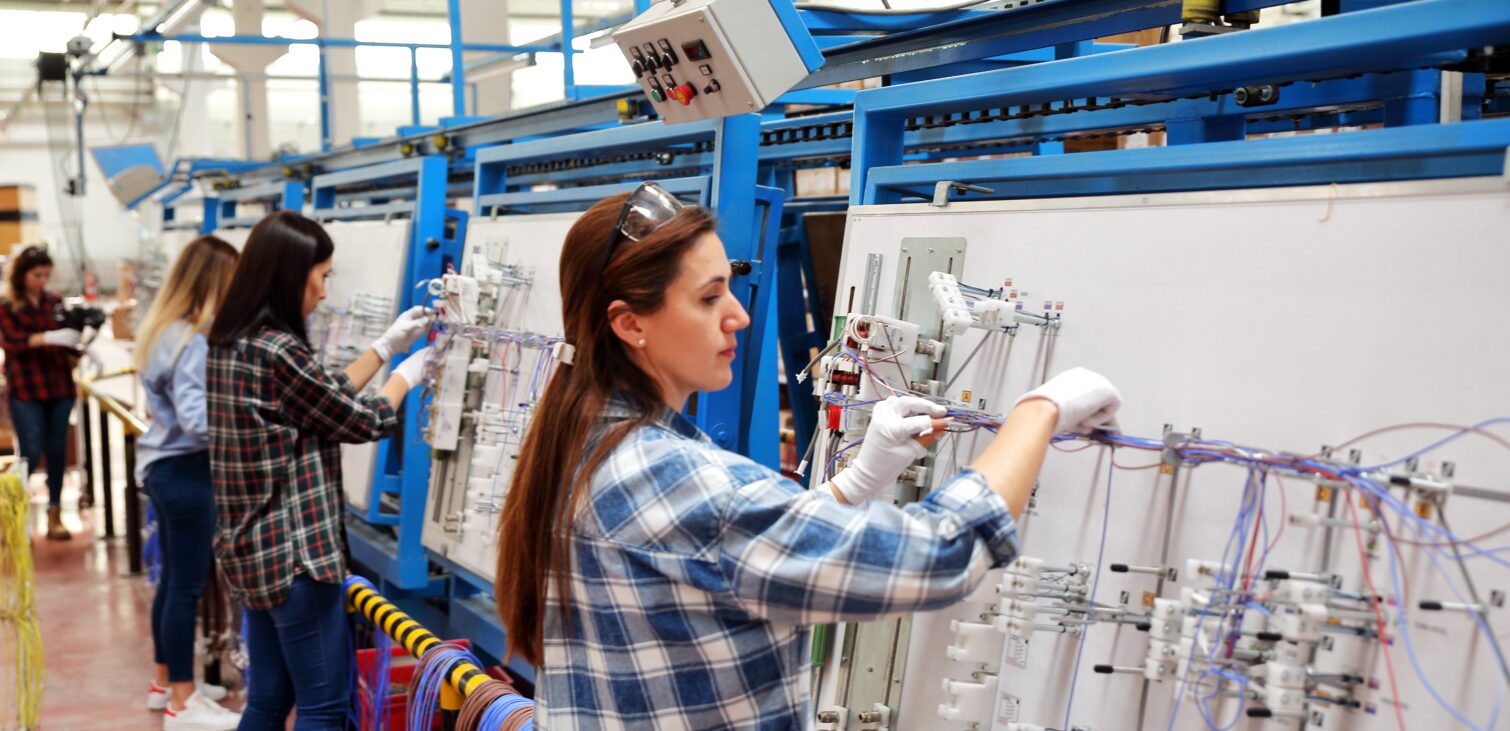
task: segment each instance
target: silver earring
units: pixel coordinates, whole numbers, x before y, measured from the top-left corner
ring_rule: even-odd
[[[646,339],[642,338],[638,340],[638,346],[641,347],[645,347],[646,345]]]

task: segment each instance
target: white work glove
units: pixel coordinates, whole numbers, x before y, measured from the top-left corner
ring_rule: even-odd
[[[948,410],[943,406],[916,396],[893,396],[876,405],[858,455],[832,481],[847,502],[858,505],[872,499],[880,498],[893,488],[902,471],[928,451],[916,438],[931,433],[934,419],[943,417]]]
[[[372,348],[384,363],[389,362],[394,354],[404,352],[422,337],[428,329],[429,325],[430,310],[422,306],[415,306],[401,314],[387,330],[372,344]]]
[[[80,331],[66,328],[47,331],[42,334],[42,343],[47,346],[53,346],[73,349],[77,346],[81,339],[82,335]]]
[[[100,358],[93,347],[82,352],[81,358],[89,367],[87,371],[96,375],[104,372],[104,364],[101,358]]]
[[[392,369],[392,374],[403,379],[407,387],[411,391],[421,383],[426,363],[431,352],[431,347],[427,346],[416,351]]]
[[[1020,396],[1013,406],[1032,399],[1045,399],[1058,406],[1058,420],[1054,433],[1073,432],[1087,432],[1096,428],[1117,430],[1115,416],[1121,404],[1120,392],[1110,381],[1100,374],[1082,367],[1076,367],[1062,373],[1035,389]]]

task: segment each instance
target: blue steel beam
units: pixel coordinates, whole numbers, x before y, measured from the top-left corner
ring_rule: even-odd
[[[1193,89],[1222,90],[1253,83],[1274,83],[1315,77],[1395,68],[1459,49],[1492,45],[1510,40],[1510,6],[1498,0],[1420,0],[1403,5],[1341,15],[1275,28],[1252,30],[1188,42],[1160,45],[934,81],[864,91],[856,96],[856,128],[854,146],[852,200],[859,204],[870,186],[866,177],[872,168],[901,164],[903,153],[900,143],[907,118],[973,109],[1047,103],[1063,99],[1120,96],[1162,92],[1186,93]]]
[[[448,19],[452,68],[450,81],[452,88],[453,115],[460,117],[466,115],[465,96],[465,66],[463,55],[465,51],[462,34],[460,0],[448,0]]]
[[[1422,98],[1434,104],[1436,97],[1429,92],[1440,84],[1440,72],[1429,70],[1366,75],[1354,78],[1298,83],[1282,87],[1278,103],[1261,107],[1241,107],[1230,94],[1165,102],[1121,102],[1122,106],[1112,106],[1112,99],[1075,100],[1082,103],[1092,102],[1100,108],[983,122],[957,123],[907,130],[903,141],[904,149],[949,148],[1007,140],[1017,147],[1034,141],[1097,132],[1113,133],[1161,127],[1173,119],[1247,117],[1247,130],[1251,133],[1357,125],[1383,122],[1382,106],[1391,100]],[[844,112],[764,121],[759,156],[763,165],[812,159],[831,160],[850,157],[852,141],[845,129],[852,123],[852,113]],[[632,160],[572,169],[520,174],[509,177],[509,187],[523,189],[542,183],[566,184],[580,180],[597,180],[640,175],[689,175],[712,166],[713,155],[707,153],[679,154],[671,165],[657,166],[648,160]],[[1465,118],[1473,118],[1478,97],[1467,90],[1482,86],[1482,75],[1469,75],[1478,79],[1475,86],[1465,77]],[[963,154],[945,149],[942,153],[908,154],[908,161]],[[814,137],[821,128],[838,129],[828,140]],[[785,132],[797,141],[780,141]],[[1056,101],[1052,106],[1057,110],[1065,105]],[[972,149],[968,154],[987,154]]]
[[[1045,0],[1036,3],[1005,10],[979,13],[937,25],[893,34],[826,50],[824,66],[798,85],[800,89],[955,64],[1067,43],[1180,23],[1182,0]],[[1227,0],[1223,9],[1232,13],[1285,4],[1288,0]]]
[[[1510,143],[1510,118],[1445,125],[1426,125],[1369,130],[1333,135],[1315,135],[1073,154],[873,168],[859,194],[866,203],[903,202],[905,198],[931,199],[935,182],[948,180],[985,186],[993,191],[990,195],[960,194],[955,199],[1056,197],[1243,188],[1493,175],[1503,172]]]

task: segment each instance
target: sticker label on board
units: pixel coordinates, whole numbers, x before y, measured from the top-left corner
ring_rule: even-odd
[[[1007,640],[1005,660],[1008,664],[1021,669],[1026,669],[1028,659],[1029,639],[1009,634]]]
[[[1000,694],[1000,701],[998,705],[998,712],[997,723],[1012,723],[1017,722],[1020,716],[1020,711],[1021,699],[1006,692],[1002,691]]]

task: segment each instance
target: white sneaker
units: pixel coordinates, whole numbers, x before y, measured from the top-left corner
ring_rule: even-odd
[[[149,690],[147,694],[147,709],[157,711],[165,710],[168,706],[171,695],[169,688],[158,685],[154,680],[149,682]],[[209,700],[217,702],[224,700],[228,695],[228,691],[225,687],[196,681],[196,691]]]
[[[186,701],[184,709],[176,710],[170,707],[165,709],[164,724],[165,731],[235,731],[240,722],[240,714],[223,708],[197,691]]]

